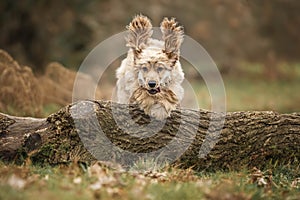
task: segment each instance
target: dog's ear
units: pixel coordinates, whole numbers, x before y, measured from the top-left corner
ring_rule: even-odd
[[[147,45],[148,40],[151,36],[153,32],[152,27],[152,25],[149,19],[145,16],[141,15],[137,15],[127,27],[129,33],[126,39],[127,45],[128,47],[132,48],[135,53],[135,55],[141,52]]]
[[[175,18],[171,18],[170,21],[168,18],[164,18],[164,19],[161,23],[160,29],[161,29],[163,39],[165,43],[163,52],[167,54],[168,58],[171,59],[178,60],[180,55],[180,47],[183,41],[183,33],[184,35],[183,27],[178,25],[178,24],[175,20]]]

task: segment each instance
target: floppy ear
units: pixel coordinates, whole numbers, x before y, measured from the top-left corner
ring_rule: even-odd
[[[129,33],[126,39],[127,45],[125,45],[133,49],[135,53],[136,54],[140,53],[147,45],[148,40],[151,36],[153,32],[152,27],[152,25],[149,19],[145,16],[141,15],[137,15],[127,27]]]
[[[164,18],[164,19],[161,23],[161,24],[160,28],[162,33],[162,37],[165,43],[163,52],[166,53],[169,59],[173,59],[178,60],[180,53],[180,47],[183,41],[183,33],[184,35],[183,27],[178,25],[178,24],[175,20],[175,18],[171,18],[170,21],[168,18]]]

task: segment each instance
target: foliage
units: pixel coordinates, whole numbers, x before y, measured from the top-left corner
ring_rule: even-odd
[[[253,7],[253,14],[256,21],[259,33],[269,41],[271,45],[270,47],[276,55],[289,60],[297,60],[300,45],[299,32],[300,17],[298,14],[300,7],[299,1],[295,0],[291,0],[287,1],[283,0],[263,1],[257,0],[251,0],[250,3]]]
[[[172,0],[142,1],[134,0],[114,1],[78,0],[69,2],[54,0],[50,2],[26,0],[21,1],[1,0],[0,5],[1,16],[0,21],[1,30],[0,35],[0,47],[5,49],[21,62],[32,67],[34,72],[44,72],[47,63],[55,60],[73,69],[77,69],[89,51],[101,41],[114,34],[124,30],[126,26],[134,15],[141,13],[148,15],[153,21],[154,25],[158,26],[162,18],[166,16],[174,16],[185,28],[185,32],[204,46],[220,66],[232,68],[237,67],[240,61],[256,61],[264,62],[269,55],[275,54],[276,61],[283,59],[287,61],[299,61],[299,24],[300,20],[298,13],[300,3],[296,0],[278,0],[261,2],[260,0],[223,1],[219,0],[207,1],[200,1],[192,0],[187,3],[181,0]]]

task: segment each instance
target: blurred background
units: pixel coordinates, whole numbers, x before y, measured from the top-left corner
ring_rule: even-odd
[[[95,46],[112,35],[124,31],[126,26],[136,14],[142,13],[152,19],[153,26],[158,26],[164,16],[175,17],[184,27],[185,33],[197,41],[205,48],[217,65],[223,77],[226,90],[227,111],[248,110],[272,110],[280,112],[295,112],[300,111],[300,36],[300,1],[296,0],[230,0],[226,1],[220,0],[201,1],[193,0],[188,1],[178,0],[153,0],[149,1],[131,0],[78,0],[68,1],[24,0],[20,1],[0,0],[0,49],[4,50],[0,56],[0,111],[17,115],[44,116],[71,102],[72,88],[76,72],[84,59]],[[210,109],[210,97],[204,82],[188,64],[183,64],[187,79],[192,82],[201,108]],[[116,80],[114,70],[120,65],[120,60],[116,60],[108,70],[96,95],[97,98],[109,99]],[[92,77],[82,74],[81,78],[87,82],[92,81]],[[103,92],[103,88],[109,93]]]

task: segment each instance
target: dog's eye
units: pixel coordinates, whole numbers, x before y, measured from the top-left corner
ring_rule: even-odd
[[[162,67],[158,67],[157,70],[157,72],[159,72],[163,71],[164,68]]]
[[[142,70],[145,72],[149,71],[147,70],[149,69],[145,66],[142,66]]]

